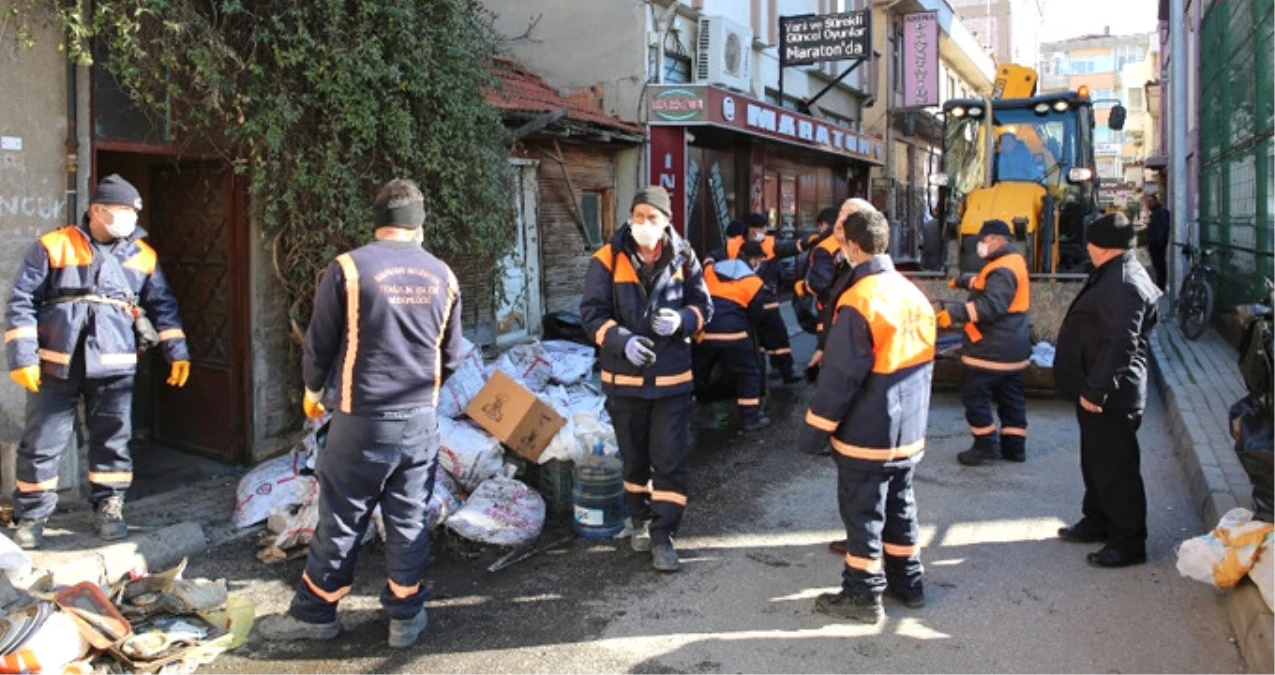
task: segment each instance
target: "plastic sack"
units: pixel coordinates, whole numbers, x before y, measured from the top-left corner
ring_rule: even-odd
[[[1252,494],[1256,518],[1270,523],[1275,499],[1275,425],[1269,410],[1264,408],[1258,399],[1250,395],[1237,402],[1230,408],[1229,415],[1232,433],[1237,439],[1234,449],[1253,486]]]
[[[1183,542],[1178,548],[1177,569],[1181,575],[1224,589],[1233,588],[1249,571],[1255,562],[1260,546],[1275,528],[1272,524],[1253,520],[1253,513],[1247,509],[1237,508],[1227,512],[1212,532]]]
[[[467,423],[440,417],[438,423],[440,438],[439,465],[452,476],[461,488],[468,491],[476,489],[482,482],[500,473],[503,463],[502,459],[503,451],[499,441],[483,430]]]
[[[1270,609],[1275,610],[1272,598],[1272,594],[1275,589],[1275,554],[1273,550],[1275,546],[1275,533],[1268,533],[1259,549],[1257,557],[1249,574],[1250,579],[1257,585],[1264,600]]]
[[[554,369],[548,354],[538,341],[513,347],[500,356],[496,363],[497,369],[502,371],[534,393],[542,392],[553,377]]]
[[[565,387],[570,403],[569,409],[573,415],[582,413],[595,415],[601,421],[609,424],[611,422],[609,414],[605,407],[606,400],[601,391],[588,382],[584,382]]]
[[[428,529],[434,529],[463,507],[463,502],[458,495],[460,491],[454,480],[446,471],[437,470],[433,490],[427,506],[426,523]]]
[[[12,584],[16,585],[33,571],[33,561],[21,548],[4,534],[0,533],[0,569]]]
[[[438,416],[455,419],[463,416],[467,406],[486,384],[487,376],[484,367],[481,350],[467,340],[463,341],[464,356],[461,366],[446,381],[440,389],[437,407]]]
[[[545,520],[545,502],[539,493],[521,482],[504,476],[500,476],[484,482],[470,496],[464,507],[446,521],[446,526],[461,537],[483,543],[507,546],[514,546],[529,542],[539,536]]]
[[[307,476],[301,481],[307,490],[299,504],[290,504],[282,506],[271,515],[272,522],[277,522],[281,514],[283,518],[283,527],[279,530],[274,543],[275,547],[285,551],[294,547],[307,545],[312,541],[314,532],[318,522],[318,500],[319,486],[317,480]]]
[[[611,424],[600,419],[595,415],[587,413],[576,413],[573,419],[576,438],[580,448],[580,457],[593,453],[594,449],[601,444],[604,455],[613,455],[618,454],[618,444],[615,431]]]
[[[206,579],[189,580],[185,579],[178,579],[174,582],[173,593],[183,603],[186,610],[195,612],[215,610],[225,605],[228,598],[228,592],[225,579],[220,579],[213,581]]]
[[[544,402],[549,404],[565,421],[554,437],[542,452],[537,460],[537,464],[544,464],[552,460],[573,461],[580,453],[570,410],[570,398],[566,390],[560,386],[549,386],[539,398]]]
[[[253,469],[240,480],[237,491],[233,522],[236,527],[244,528],[266,520],[272,510],[303,503],[310,489],[307,480],[314,480],[300,473],[306,465],[308,454],[296,448],[289,453],[261,464]]]
[[[568,385],[579,383],[588,379],[591,375],[596,353],[593,348],[571,342],[554,340],[540,343],[552,364],[551,382],[559,384]]]

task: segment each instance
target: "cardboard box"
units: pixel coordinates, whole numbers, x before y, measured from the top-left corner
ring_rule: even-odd
[[[536,461],[566,421],[551,406],[542,401],[533,393],[501,371],[496,370],[482,390],[475,396],[466,409],[466,414],[480,426],[503,444],[529,460]]]

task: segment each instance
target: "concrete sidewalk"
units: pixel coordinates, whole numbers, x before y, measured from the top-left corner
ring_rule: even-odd
[[[1196,341],[1186,340],[1174,322],[1164,321],[1156,329],[1152,341],[1154,376],[1167,406],[1176,451],[1188,475],[1192,497],[1206,524],[1215,525],[1227,511],[1238,506],[1252,509],[1252,486],[1235,453],[1229,427],[1229,407],[1247,393],[1237,365],[1238,353],[1212,329]],[[1233,631],[1251,673],[1275,673],[1275,617],[1252,582],[1246,577],[1241,584],[1225,594]]]

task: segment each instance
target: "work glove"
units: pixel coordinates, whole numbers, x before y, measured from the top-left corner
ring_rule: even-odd
[[[805,297],[808,292],[808,288],[806,282],[803,280],[797,280],[794,285],[794,293],[799,297]]]
[[[680,314],[676,310],[669,308],[660,308],[651,319],[652,330],[658,335],[663,336],[671,336],[681,327],[682,321]]]
[[[646,367],[655,363],[656,359],[656,354],[654,350],[654,344],[652,340],[643,336],[632,336],[626,344],[624,352],[627,360],[634,365],[640,367]]]
[[[947,280],[946,284],[949,289],[958,289],[958,282],[956,278],[951,278]]]
[[[179,388],[184,387],[190,375],[190,361],[186,360],[178,360],[171,364],[170,376],[167,380],[168,385]]]
[[[805,380],[810,384],[816,384],[820,370],[820,366],[816,364],[807,366],[804,371]]]
[[[322,416],[326,411],[321,401],[323,394],[323,390],[316,392],[306,389],[303,399],[303,409],[305,416],[309,419],[316,419]]]
[[[32,393],[38,393],[41,382],[41,370],[38,364],[18,368],[11,370],[10,375],[15,382]]]
[[[952,318],[948,310],[942,310],[935,314],[937,326],[941,328],[948,328],[952,326]]]
[[[803,425],[799,433],[797,446],[800,451],[811,456],[816,456],[829,455],[830,451],[828,447],[828,434],[816,428],[807,425]]]

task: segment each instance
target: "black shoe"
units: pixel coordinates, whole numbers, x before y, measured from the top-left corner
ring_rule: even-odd
[[[1107,538],[1106,534],[1093,531],[1087,528],[1081,522],[1075,525],[1063,527],[1058,530],[1058,536],[1061,540],[1072,543],[1104,543]]]
[[[1135,553],[1124,552],[1110,547],[1105,547],[1099,551],[1088,554],[1087,559],[1090,565],[1103,568],[1118,568],[1147,563],[1146,551]]]
[[[815,611],[835,617],[867,624],[876,624],[885,616],[880,595],[848,595],[842,592],[821,594],[817,599],[815,605]]]
[[[923,590],[917,590],[906,592],[897,591],[887,586],[884,595],[892,597],[908,608],[916,609],[923,608],[926,603]]]
[[[788,384],[792,384],[804,381],[803,377],[794,373],[790,372],[782,375],[782,379],[783,383]]]
[[[957,458],[959,463],[966,466],[980,466],[994,461],[1000,458],[1000,452],[998,448],[981,448],[976,445],[968,450],[958,453]]]
[[[751,432],[761,430],[770,427],[773,422],[768,416],[762,415],[754,421],[745,421],[742,426],[744,431]]]
[[[1025,463],[1026,459],[1025,452],[1019,452],[1015,453],[1009,452],[1002,452],[1002,459],[1012,462],[1021,463]]]

